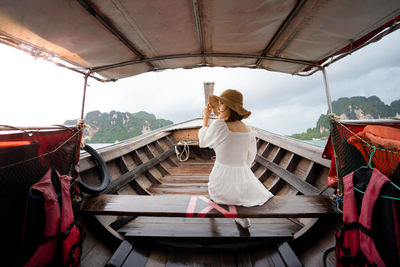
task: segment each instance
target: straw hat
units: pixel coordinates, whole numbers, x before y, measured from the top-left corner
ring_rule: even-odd
[[[247,118],[250,116],[251,112],[247,110],[243,107],[243,98],[242,94],[238,91],[233,89],[226,89],[220,96],[210,95],[209,96],[209,102],[212,106],[215,114],[219,115],[216,113],[219,101],[227,106],[231,109],[238,113],[239,115],[243,116],[243,119]]]

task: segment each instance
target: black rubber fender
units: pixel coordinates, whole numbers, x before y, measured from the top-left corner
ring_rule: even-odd
[[[91,155],[97,166],[100,170],[99,171],[99,179],[102,185],[98,186],[93,186],[89,185],[82,181],[81,177],[79,175],[78,180],[78,185],[81,190],[86,193],[91,194],[96,194],[100,193],[106,189],[110,181],[110,176],[106,165],[104,161],[101,156],[95,149],[88,145],[85,145],[83,149]]]

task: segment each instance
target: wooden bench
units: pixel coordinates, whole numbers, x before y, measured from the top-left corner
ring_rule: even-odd
[[[250,207],[219,205],[202,196],[172,195],[143,196],[133,195],[111,195],[104,194],[86,199],[82,202],[77,211],[81,213],[87,213],[99,215],[120,215],[162,217],[209,217],[242,218],[314,218],[335,213],[332,207],[332,202],[328,197],[319,195],[307,196],[302,195],[290,196],[275,196],[271,199],[261,206]]]
[[[300,225],[296,224],[291,221],[284,218],[260,218],[252,219],[250,229],[244,229],[237,224],[233,219],[221,218],[193,218],[171,217],[153,217],[139,216],[129,222],[116,230],[128,240],[137,241],[155,242],[164,241],[204,244],[220,244],[221,247],[226,244],[231,244],[251,242],[255,241],[264,244],[275,244],[284,241],[289,241],[293,239],[295,233],[301,229]]]
[[[213,242],[217,239],[221,242],[229,241],[257,240],[265,242],[279,244],[275,249],[271,249],[268,253],[275,266],[303,266],[287,242],[293,239],[293,233],[297,231],[299,226],[288,221],[279,222],[283,219],[270,219],[274,218],[294,218],[319,217],[335,213],[332,207],[331,201],[328,197],[316,195],[310,196],[299,195],[295,196],[275,196],[262,206],[250,207],[219,205],[202,196],[187,196],[183,195],[167,196],[110,195],[100,195],[84,200],[77,212],[102,215],[139,216],[137,220],[118,228],[120,233],[125,234],[125,238],[131,241],[154,239],[158,241],[171,238],[183,241],[191,241],[199,239],[209,239]],[[145,266],[149,258],[149,252],[133,247],[131,243],[124,240],[105,266],[132,266],[133,262],[137,266]],[[251,229],[242,229],[232,221],[222,221],[228,218],[244,217],[261,219],[259,228],[256,222]],[[213,218],[217,219],[204,219],[204,217]],[[163,218],[150,218],[152,217],[165,217]]]

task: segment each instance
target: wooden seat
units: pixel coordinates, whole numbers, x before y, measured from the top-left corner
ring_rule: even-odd
[[[219,205],[202,196],[172,195],[141,196],[143,195],[111,195],[103,194],[84,200],[78,208],[78,212],[102,215],[120,215],[143,216],[170,217],[221,217],[234,218],[238,217],[245,218],[310,218],[323,216],[329,214],[334,214],[331,201],[328,197],[319,195],[307,196],[300,195],[294,196],[275,196],[271,199],[261,206],[249,207]]]
[[[256,240],[264,242],[271,242],[275,243],[280,241],[293,239],[293,235],[302,227],[286,219],[280,218],[259,218],[250,220],[252,225],[249,229],[244,229],[235,223],[234,219],[220,218],[180,218],[152,217],[140,216],[118,229],[119,233],[125,236],[126,239],[139,240],[167,240],[204,243],[205,242],[217,243],[226,242],[243,242],[252,240]]]

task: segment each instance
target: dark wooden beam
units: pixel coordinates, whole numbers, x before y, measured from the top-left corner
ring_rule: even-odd
[[[288,266],[299,267],[303,267],[303,265],[297,256],[288,243],[289,242],[284,242],[283,244],[278,247],[278,249],[279,253],[284,260],[287,267]]]
[[[125,173],[129,171],[128,165],[124,157],[124,155],[120,155],[122,156],[117,159],[117,164],[121,172],[121,173]]]
[[[134,151],[130,154],[133,160],[137,166],[141,166],[139,165],[143,164],[143,161],[140,156],[138,152],[138,149]]]
[[[106,267],[121,267],[124,262],[131,252],[133,248],[131,244],[128,241],[124,240],[108,261],[105,266]]]
[[[160,153],[164,152],[164,151],[161,145],[159,140],[157,140],[157,141],[153,143],[155,147],[159,154]]]
[[[145,266],[150,256],[150,252],[141,248],[134,248],[128,241],[124,240],[106,264],[105,267],[116,267],[135,266],[140,267]]]
[[[270,154],[274,147],[275,146],[270,143],[267,143],[267,146],[263,149],[265,150],[261,152],[263,153],[258,153],[261,155],[265,157],[268,157],[269,153]]]
[[[161,181],[152,174],[151,170],[147,170],[143,175],[154,185],[155,184],[161,184]]]
[[[147,170],[153,167],[172,155],[174,154],[174,150],[169,150],[146,162],[138,166],[134,169],[122,175],[118,178],[111,182],[104,192],[106,194],[114,193],[136,178],[141,174]]]
[[[163,166],[160,161],[160,164],[158,164],[154,167],[158,170],[159,170],[163,177],[164,176],[165,176],[169,174],[169,173],[164,166]],[[152,158],[156,157],[154,153],[153,153],[149,147],[149,145],[147,145],[143,147],[145,153],[148,158],[148,159],[152,159]]]
[[[259,149],[265,141],[261,139],[258,139],[258,137],[256,142],[257,152]]]
[[[335,214],[329,197],[320,195],[306,196],[299,195],[293,196],[275,196],[269,200],[264,205],[251,207],[218,205],[214,203],[210,203],[206,198],[186,195],[177,195],[171,196],[163,195],[151,196],[129,195],[118,195],[102,194],[97,196],[89,198],[83,201],[77,211],[81,213],[103,215],[107,215],[169,217],[226,217],[233,218],[237,217],[242,218],[313,218],[331,214]]]
[[[287,151],[278,147],[275,151],[275,153],[272,158],[272,162],[278,164],[280,164],[279,163],[283,156]],[[262,183],[268,179],[271,176],[272,172],[272,171],[267,168],[263,165],[261,164],[262,166],[266,168],[266,170],[260,178],[260,180]],[[261,154],[262,156],[265,152],[266,154],[267,149],[269,150],[268,155],[273,151],[275,146],[269,143],[268,146],[265,151]],[[277,192],[270,191],[274,194]],[[267,156],[264,157],[267,158]],[[256,161],[257,163],[257,160]]]
[[[256,161],[268,168],[270,171],[274,173],[304,195],[317,195],[319,194],[319,190],[292,173],[278,165],[274,163],[259,155],[256,156]]]
[[[273,185],[269,189],[271,193],[275,194],[282,189],[282,188],[286,183],[283,179],[278,177],[278,178]],[[281,167],[291,172],[293,171],[288,169],[288,167],[293,164],[291,163],[294,161],[295,155],[294,153],[288,152],[286,153],[291,153],[291,154],[288,161],[285,166]],[[277,164],[280,162],[276,162],[272,161],[272,162]],[[280,151],[282,151],[281,149]]]
[[[140,185],[137,181],[138,180],[133,179],[129,184],[135,192],[136,192],[140,195],[151,195],[151,193]]]
[[[141,248],[133,248],[129,255],[128,256],[125,260],[122,266],[123,267],[129,267],[133,266],[138,267],[145,267],[150,255],[150,251],[145,250]]]
[[[322,169],[321,165],[318,164],[312,161],[311,160],[310,165],[306,172],[305,177],[305,181],[309,183],[314,183],[314,182],[317,177],[318,172]]]
[[[269,254],[270,257],[272,261],[274,267],[287,267],[287,266],[283,260],[280,254],[277,249],[276,250],[272,250]]]

